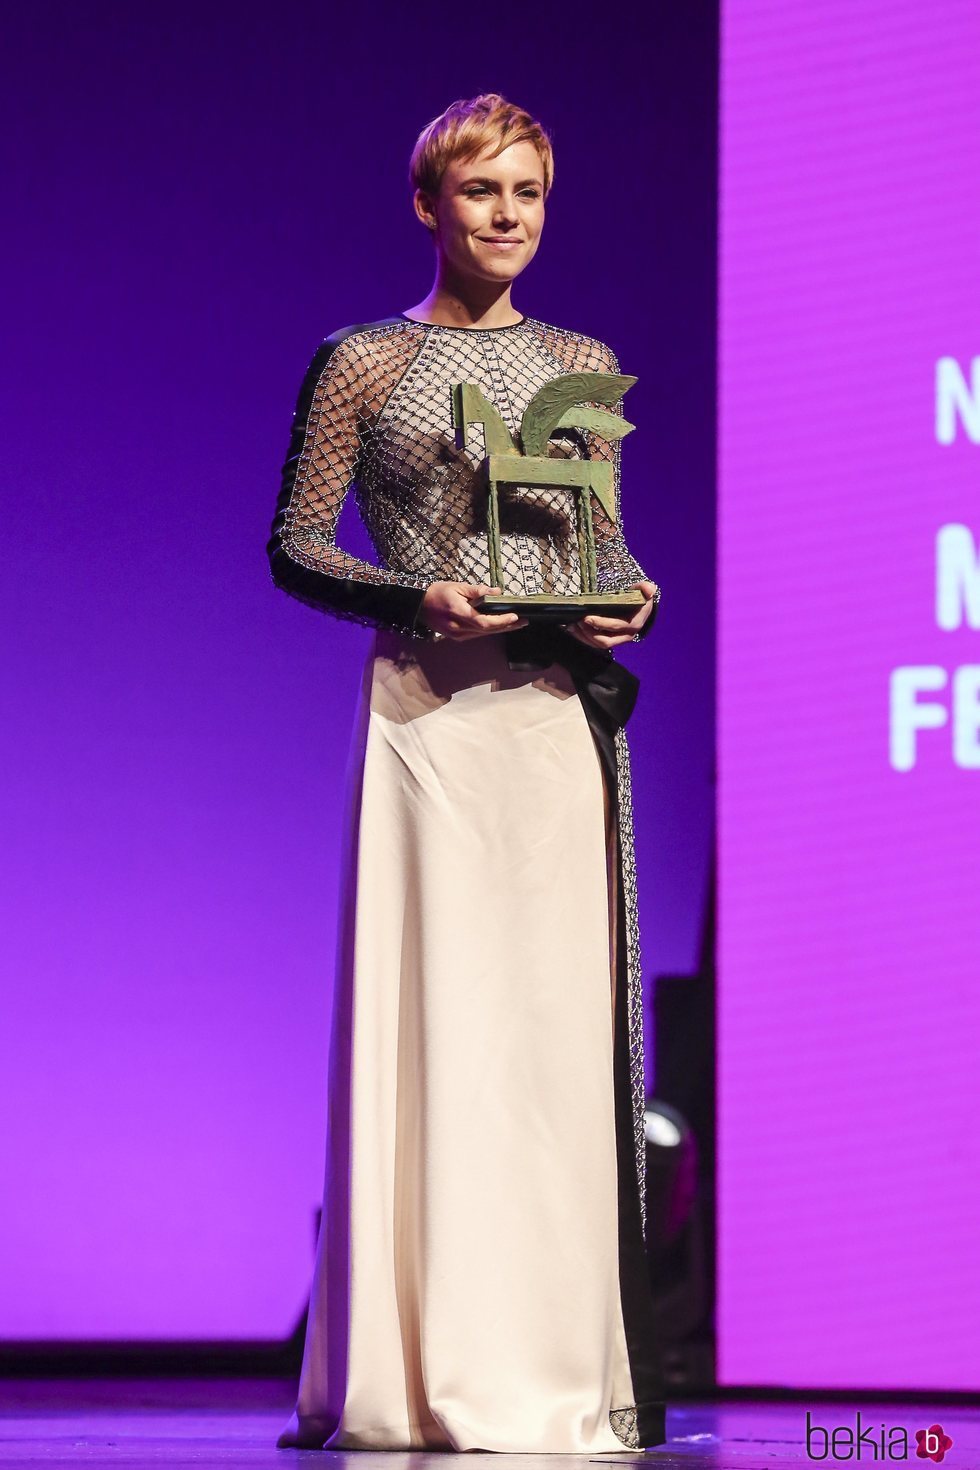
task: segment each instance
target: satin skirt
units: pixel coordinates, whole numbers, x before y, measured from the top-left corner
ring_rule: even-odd
[[[617,1161],[613,1079],[615,981],[614,810],[582,703],[564,666],[517,672],[507,666],[502,637],[426,642],[379,631],[366,661],[348,772],[347,848],[330,1041],[327,1157],[324,1196],[297,1404],[277,1446],[594,1454],[636,1445],[613,1427],[629,1421],[634,1400],[618,1269]]]

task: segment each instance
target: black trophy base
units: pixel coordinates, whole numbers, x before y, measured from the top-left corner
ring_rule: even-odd
[[[629,619],[646,602],[642,592],[637,589],[620,592],[592,593],[566,595],[544,594],[486,594],[474,604],[479,612],[490,614],[516,613],[531,620],[555,623],[569,623],[590,615]]]

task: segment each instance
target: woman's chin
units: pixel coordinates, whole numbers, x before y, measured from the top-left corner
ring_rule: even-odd
[[[527,261],[522,260],[518,261],[502,259],[498,262],[479,262],[474,265],[473,274],[483,281],[505,282],[516,278],[522,271]]]

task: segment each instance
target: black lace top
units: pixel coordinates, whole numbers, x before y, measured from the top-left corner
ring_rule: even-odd
[[[425,590],[435,580],[490,583],[484,495],[479,493],[478,471],[485,452],[482,425],[471,425],[466,449],[457,447],[450,390],[457,381],[475,382],[516,435],[525,406],[544,383],[565,372],[619,372],[616,356],[601,341],[529,318],[501,328],[465,328],[418,322],[401,315],[336,331],[318,347],[301,386],[268,551],[274,583],[299,600],[337,616],[427,639],[433,633],[417,617]],[[517,487],[511,487],[499,506],[504,591],[572,593],[581,590],[572,491],[563,487]],[[647,576],[627,547],[622,531],[593,501],[599,591],[625,590]],[[620,445],[581,429],[560,429],[549,438],[550,455],[578,458],[602,457],[613,461],[616,511],[620,505]],[[355,557],[337,546],[334,533],[344,499],[351,485],[377,557],[377,565]]]

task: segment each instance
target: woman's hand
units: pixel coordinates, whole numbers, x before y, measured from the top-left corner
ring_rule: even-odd
[[[487,614],[478,612],[472,605],[487,593],[500,593],[502,588],[454,581],[438,581],[432,583],[425,593],[417,619],[438,634],[456,640],[464,640],[526,626],[529,619],[520,617],[517,613]]]
[[[649,581],[642,581],[634,585],[644,593],[645,602],[629,620],[618,618],[589,615],[572,623],[562,625],[568,633],[589,646],[605,649],[631,640],[653,614],[654,598],[658,589],[656,583]]]

